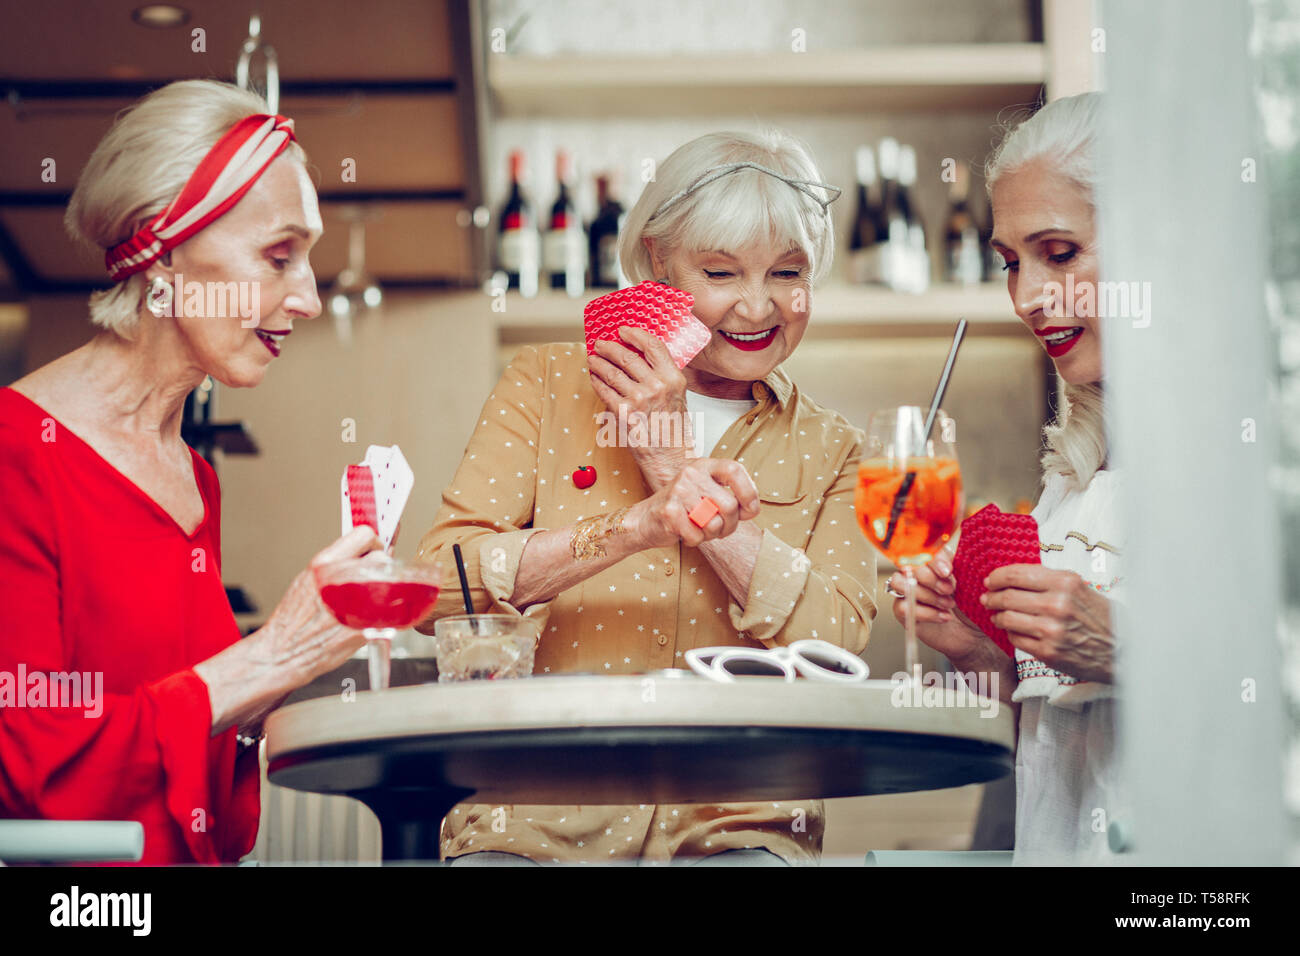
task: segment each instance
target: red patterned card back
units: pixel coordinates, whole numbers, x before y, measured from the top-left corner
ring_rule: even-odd
[[[986,590],[982,581],[996,568],[1014,564],[1040,564],[1041,560],[1037,522],[1031,515],[1005,514],[991,503],[962,522],[959,546],[952,562],[957,583],[955,599],[959,610],[997,644],[1008,655],[1014,657],[1014,648],[1005,631],[992,624],[992,614],[978,600]]]
[[[691,294],[662,283],[645,281],[637,285],[601,296],[588,303],[584,309],[584,325],[587,355],[595,354],[595,342],[603,339],[626,345],[618,335],[619,326],[631,326],[647,330],[664,341],[678,369],[685,367],[711,339],[710,330],[691,313],[695,298]]]
[[[363,465],[347,465],[348,495],[353,527],[367,524],[378,533],[379,527],[374,485],[373,474],[369,466]]]

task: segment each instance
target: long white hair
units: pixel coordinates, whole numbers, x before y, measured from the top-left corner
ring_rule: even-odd
[[[1097,177],[1095,147],[1100,121],[1101,93],[1086,93],[1051,101],[1030,118],[1009,129],[985,166],[986,186],[991,197],[996,179],[1035,160],[1046,159],[1058,170],[1085,190],[1095,208]],[[1085,488],[1097,471],[1105,465],[1108,453],[1104,422],[1104,403],[1101,383],[1066,386],[1064,403],[1055,422],[1044,429],[1043,479],[1057,472],[1078,488]]]

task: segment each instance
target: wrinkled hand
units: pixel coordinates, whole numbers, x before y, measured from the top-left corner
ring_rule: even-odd
[[[676,366],[664,343],[651,332],[623,325],[618,331],[625,344],[601,340],[595,343],[596,354],[588,358],[591,385],[609,411],[626,419],[629,449],[652,491],[657,491],[674,478],[686,463],[693,441],[685,398],[686,378]],[[652,416],[664,414],[652,429]]]
[[[697,547],[705,541],[728,536],[735,531],[740,521],[755,518],[760,510],[757,488],[744,467],[732,459],[692,459],[660,490],[631,509],[629,518],[643,549],[668,546],[680,541],[689,547]],[[687,517],[705,495],[718,504],[719,512],[702,528],[698,527]]]
[[[338,623],[321,600],[313,573],[315,567],[372,553],[379,560],[382,556],[382,542],[371,527],[359,526],[338,539],[315,556],[307,569],[298,574],[258,635],[260,656],[272,666],[293,668],[300,686],[340,666],[365,643],[361,633]]]
[[[967,659],[994,642],[957,610],[955,601],[956,579],[953,573],[951,546],[946,546],[925,566],[915,569],[916,589],[916,632],[918,639],[955,663]],[[899,623],[906,627],[906,600],[902,597],[895,597],[892,610]],[[895,571],[886,584],[899,594],[905,594],[904,573]]]
[[[987,578],[988,593],[980,600],[994,613],[991,620],[1006,631],[1013,645],[1061,672],[1082,680],[1113,683],[1113,664],[1115,647],[1109,601],[1075,572],[1049,569],[1036,564],[1016,564],[995,569]]]

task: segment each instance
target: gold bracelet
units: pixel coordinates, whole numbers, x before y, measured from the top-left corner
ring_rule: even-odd
[[[605,543],[606,539],[626,532],[623,520],[630,508],[624,507],[612,513],[585,519],[576,525],[571,541],[571,551],[576,561],[606,556]]]

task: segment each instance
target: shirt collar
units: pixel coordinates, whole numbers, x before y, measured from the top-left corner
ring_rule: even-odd
[[[762,403],[766,400],[769,395],[776,399],[783,412],[792,397],[794,387],[793,382],[779,366],[763,379],[752,383],[752,393],[755,399]]]

